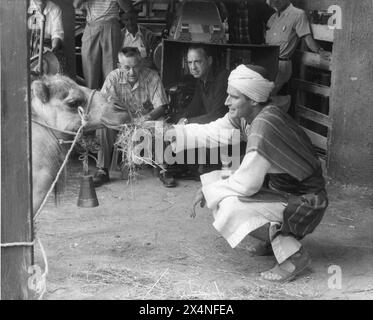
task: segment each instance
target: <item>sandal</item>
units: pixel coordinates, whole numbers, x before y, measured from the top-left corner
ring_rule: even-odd
[[[268,271],[260,273],[261,278],[268,281],[282,283],[290,282],[306,269],[311,264],[311,260],[307,252],[301,249],[299,251],[289,258],[282,264],[289,262],[296,268],[291,272],[281,267],[281,264],[277,264],[275,267]],[[273,274],[275,277],[274,279]]]
[[[271,245],[269,242],[264,242],[262,241],[258,243],[259,244],[249,246],[247,249],[251,256],[270,256],[274,255]]]

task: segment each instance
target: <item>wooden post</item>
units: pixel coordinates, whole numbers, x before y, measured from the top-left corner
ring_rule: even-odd
[[[345,184],[353,184],[365,186],[373,186],[373,145],[372,141],[373,131],[373,114],[372,110],[373,100],[373,78],[371,70],[373,69],[373,32],[372,34],[373,24],[372,16],[373,4],[372,0],[361,0],[357,1],[345,0],[292,0],[293,4],[305,10],[327,10],[330,5],[337,5],[341,7],[341,29],[334,29],[334,39],[332,65],[331,69],[332,73],[330,104],[331,129],[329,142],[328,167],[328,176]]]
[[[9,244],[17,242],[31,242],[33,237],[32,230],[31,148],[29,94],[29,76],[27,22],[27,0],[1,0],[0,5],[0,70],[1,144],[1,235],[0,239],[2,244]],[[28,285],[28,268],[32,263],[33,247],[21,246],[1,247],[1,299],[30,299]]]

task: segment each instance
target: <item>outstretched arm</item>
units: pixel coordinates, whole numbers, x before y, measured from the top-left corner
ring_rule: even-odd
[[[228,113],[224,117],[207,124],[202,124],[174,125],[173,128],[168,131],[165,136],[166,140],[172,141],[173,149],[175,153],[181,152],[185,149],[204,148],[214,148],[220,145],[238,144],[244,137],[241,133],[240,124],[233,122],[230,118]]]

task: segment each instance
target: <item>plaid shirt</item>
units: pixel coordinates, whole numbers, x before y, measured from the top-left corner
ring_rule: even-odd
[[[241,1],[236,5],[235,15],[230,19],[235,22],[232,27],[233,35],[233,39],[235,43],[250,44],[263,44],[265,41],[264,36],[265,30],[265,26],[268,20],[274,12],[274,9],[272,8],[264,2],[256,0],[251,0],[249,1]]]
[[[169,103],[161,80],[157,72],[148,68],[144,68],[140,71],[138,80],[133,87],[127,82],[121,69],[117,69],[111,72],[107,77],[101,90],[102,93],[109,96],[109,100],[115,103],[119,106],[127,110],[129,109],[133,114],[142,115],[146,114],[152,110]]]

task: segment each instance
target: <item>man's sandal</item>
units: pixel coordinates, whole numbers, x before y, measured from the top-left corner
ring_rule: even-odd
[[[289,262],[296,268],[291,272],[281,267],[281,264],[277,264],[275,267],[268,271],[261,273],[261,278],[268,281],[280,283],[284,283],[292,281],[296,277],[306,269],[310,266],[311,260],[307,252],[302,249],[299,251],[285,261],[282,265]]]
[[[272,248],[270,243],[261,241],[257,244],[249,246],[247,249],[251,256],[270,256],[274,255]]]

